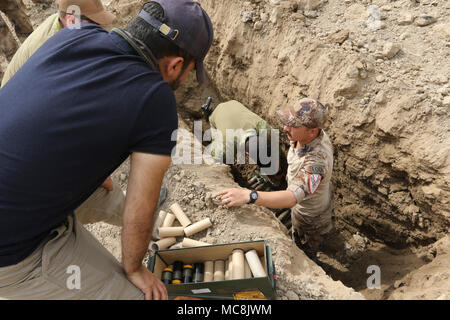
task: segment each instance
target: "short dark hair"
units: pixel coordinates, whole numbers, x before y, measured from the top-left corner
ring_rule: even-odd
[[[142,41],[152,52],[157,59],[160,59],[167,56],[178,56],[184,58],[184,66],[188,65],[195,60],[193,56],[183,49],[179,47],[165,37],[156,29],[137,15],[125,28],[132,36]],[[151,1],[144,4],[143,9],[152,17],[165,24],[166,20],[164,10],[160,4],[153,1]]]

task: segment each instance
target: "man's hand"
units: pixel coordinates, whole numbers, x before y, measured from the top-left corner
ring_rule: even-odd
[[[110,176],[102,183],[101,187],[105,188],[108,191],[113,191],[113,184],[111,178],[111,176]]]
[[[231,189],[226,189],[219,192],[218,192],[212,196],[215,197],[220,197],[222,201],[222,204],[229,206],[227,207],[237,206],[241,206],[241,205],[249,203],[250,199],[250,190],[246,189],[234,188],[229,188]]]
[[[143,265],[137,271],[130,274],[127,274],[127,278],[138,288],[145,294],[145,300],[168,300],[168,295],[166,287],[163,282],[159,279]]]

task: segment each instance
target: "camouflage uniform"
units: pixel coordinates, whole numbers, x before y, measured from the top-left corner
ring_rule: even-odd
[[[297,127],[303,126],[321,129],[317,138],[305,145],[296,147],[297,141],[292,142],[287,156],[288,166],[287,178],[288,186],[287,190],[292,190],[297,200],[297,204],[291,209],[291,216],[294,239],[310,257],[314,258],[322,241],[322,236],[332,230],[333,192],[331,180],[333,165],[333,148],[330,140],[322,128],[326,118],[327,111],[325,107],[315,100],[311,99],[302,99],[299,104],[286,110],[277,112],[281,121],[288,126]]]

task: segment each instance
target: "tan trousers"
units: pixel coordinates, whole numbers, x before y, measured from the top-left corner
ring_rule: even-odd
[[[0,268],[0,299],[144,299],[144,294],[127,279],[121,265],[108,250],[104,248],[92,234],[84,228],[81,222],[88,223],[99,221],[104,221],[118,225],[122,224],[121,219],[124,203],[124,196],[118,185],[114,185],[114,190],[110,192],[100,188],[84,203],[75,211],[75,215],[69,215],[63,224],[53,230],[34,252],[24,260],[15,265]]]

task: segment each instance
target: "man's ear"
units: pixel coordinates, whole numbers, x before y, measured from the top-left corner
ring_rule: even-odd
[[[172,57],[165,57],[158,60],[158,62],[159,68],[164,80],[168,82],[172,81],[178,78],[179,75],[183,67],[184,59],[181,57],[170,56]]]
[[[172,57],[168,62],[167,69],[168,75],[177,78],[182,70],[184,61],[184,58],[180,57]]]
[[[66,14],[65,19],[64,17],[65,23],[65,25],[68,26],[76,24],[78,22],[75,16],[70,14]]]

